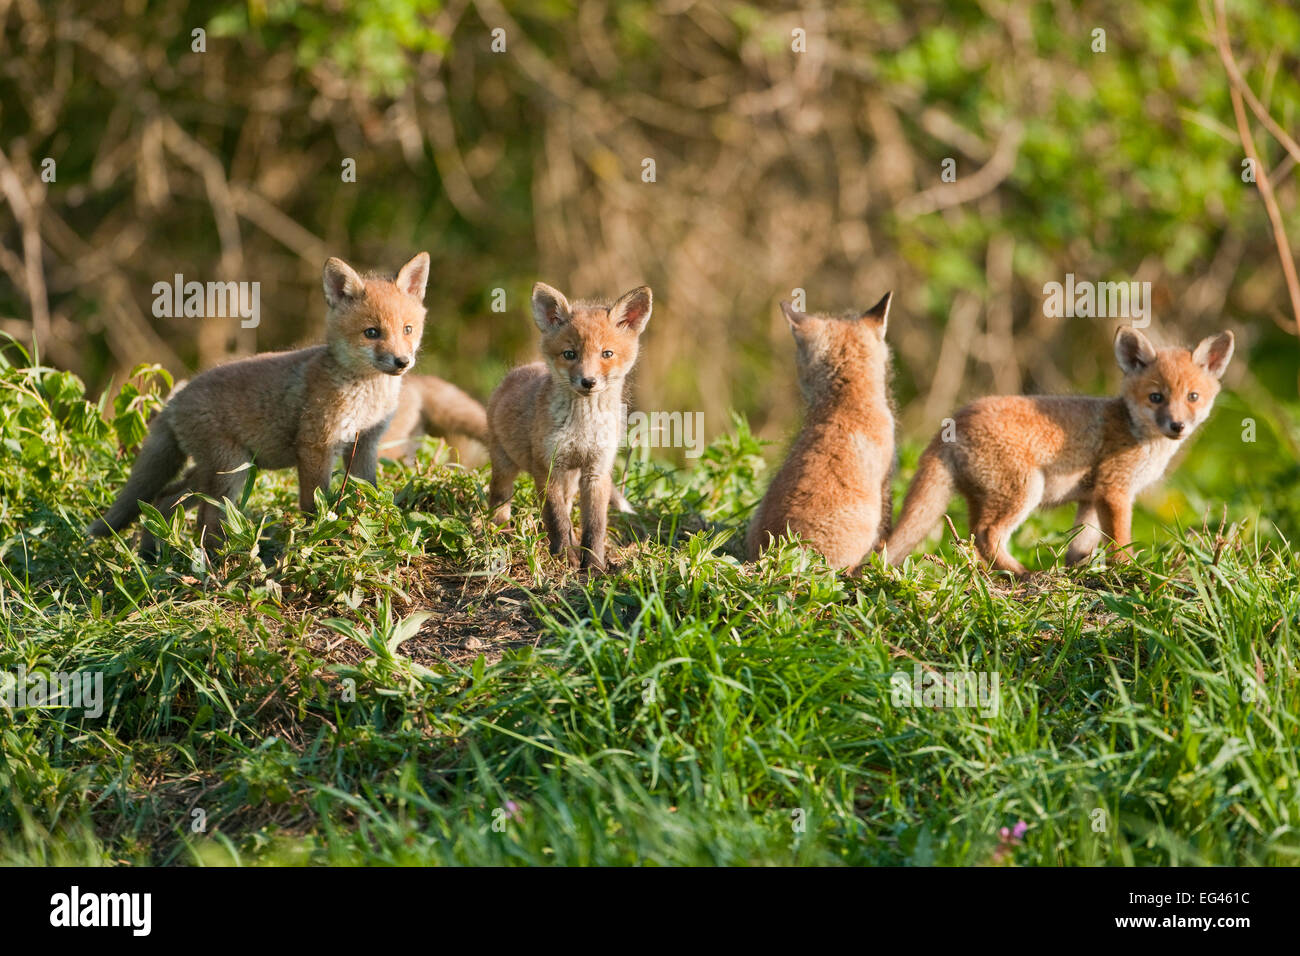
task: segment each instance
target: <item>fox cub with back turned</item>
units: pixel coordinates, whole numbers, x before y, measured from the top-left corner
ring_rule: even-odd
[[[787,301],[780,304],[796,341],[799,384],[808,406],[805,423],[752,519],[747,536],[747,558],[752,561],[775,538],[792,531],[837,568],[855,569],[874,548],[888,527],[891,510],[890,480],[894,461],[894,420],[888,392],[889,349],[884,340],[892,292],[866,312],[842,317],[796,313]]]
[[[567,553],[569,562],[597,570],[605,569],[607,514],[612,495],[611,471],[621,438],[624,383],[638,356],[639,339],[652,313],[652,292],[645,285],[623,295],[612,305],[582,301],[571,304],[560,291],[540,282],[533,289],[531,304],[534,319],[540,331],[543,360],[512,370],[490,398],[488,409],[491,520],[500,525],[509,521],[515,478],[520,471],[530,472],[543,505],[542,515],[551,555]],[[576,495],[582,512],[580,552],[576,553],[571,509]]]
[[[313,512],[315,489],[327,489],[335,459],[342,451],[354,475],[375,482],[379,443],[398,404],[401,376],[413,365],[423,331],[425,312],[423,304],[430,259],[423,251],[403,266],[395,278],[358,274],[342,260],[330,257],[323,269],[323,287],[328,308],[326,344],[289,352],[267,353],[217,366],[196,376],[156,415],[122,493],[87,533],[99,537],[124,528],[140,514],[139,501],[150,502],[167,517],[191,491],[237,501],[250,463],[267,470],[297,466],[301,510]],[[206,539],[216,541],[221,533],[218,509],[203,501],[197,510]],[[172,482],[189,457],[194,463],[181,479]],[[145,550],[153,550],[154,542],[146,535]]]
[[[995,568],[1025,576],[1027,570],[1007,551],[1012,534],[1035,508],[1077,501],[1076,532],[1066,554],[1071,565],[1088,558],[1104,536],[1114,543],[1118,560],[1127,559],[1134,496],[1161,477],[1181,443],[1208,416],[1235,345],[1231,331],[1205,338],[1193,349],[1171,347],[1157,350],[1140,330],[1125,327],[1117,331],[1114,353],[1125,376],[1119,397],[991,397],[978,400],[957,412],[949,430],[941,430],[923,453],[896,527],[887,540],[888,561],[899,565],[938,521],[955,490],[967,499],[976,549]]]

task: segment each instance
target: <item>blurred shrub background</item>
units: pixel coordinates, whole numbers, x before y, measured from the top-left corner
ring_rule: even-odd
[[[423,366],[485,397],[507,367],[532,355],[534,334],[525,299],[539,277],[576,296],[612,296],[645,281],[657,296],[636,383],[639,407],[703,411],[709,436],[727,429],[736,408],[767,438],[786,435],[800,415],[790,339],[775,302],[802,287],[810,309],[866,308],[888,288],[897,291],[890,324],[903,435],[921,442],[956,404],[984,392],[1100,390],[1114,385],[1113,320],[1045,317],[1042,286],[1051,280],[1150,281],[1157,340],[1189,342],[1227,325],[1238,332],[1239,352],[1213,429],[1226,454],[1192,456],[1211,490],[1296,473],[1295,404],[1300,347],[1273,233],[1257,185],[1242,181],[1244,153],[1209,2],[814,2],[796,9],[739,2],[388,0],[370,3],[0,0],[0,329],[37,344],[45,361],[81,374],[95,393],[141,361],[159,361],[180,376],[239,354],[308,344],[321,336],[320,265],[333,253],[363,267],[393,269],[419,248],[434,256]],[[1226,6],[1227,35],[1246,81],[1282,130],[1300,134],[1300,11],[1287,0],[1235,0]],[[261,327],[242,331],[236,319],[154,318],[151,287],[175,275],[261,282]],[[1255,143],[1285,223],[1294,223],[1298,187],[1294,158],[1248,113]],[[1257,442],[1242,442],[1244,418],[1258,422]],[[506,312],[492,312],[493,289],[505,289]],[[946,159],[955,161],[956,182],[940,181]]]

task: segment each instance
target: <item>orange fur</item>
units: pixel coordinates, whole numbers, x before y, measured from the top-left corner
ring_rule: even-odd
[[[1206,338],[1193,350],[1166,347],[1157,351],[1138,329],[1120,328],[1114,348],[1125,377],[1119,397],[991,397],[977,400],[956,413],[948,442],[942,429],[924,452],[887,548],[889,562],[899,565],[938,520],[955,490],[968,501],[977,550],[993,567],[1023,575],[1026,569],[1006,550],[1013,532],[1035,508],[1077,501],[1076,533],[1066,555],[1070,564],[1085,560],[1105,536],[1113,542],[1122,561],[1131,542],[1131,515],[1134,496],[1162,476],[1181,442],[1208,416],[1234,348],[1231,331]]]
[[[611,471],[620,440],[624,383],[637,358],[640,336],[653,310],[651,290],[643,286],[625,294],[612,306],[588,302],[570,303],[559,291],[539,282],[533,289],[532,312],[542,335],[543,361],[512,370],[493,394],[488,405],[489,447],[492,469],[489,502],[492,520],[500,525],[509,521],[515,476],[522,470],[531,473],[543,503],[543,518],[551,554],[568,553],[570,561],[599,570],[605,567],[607,511],[613,497]],[[577,496],[583,516],[580,548],[576,553],[571,510]]]
[[[403,381],[396,410],[381,443],[380,452],[390,457],[410,459],[414,457],[417,436],[426,434],[441,438],[455,451],[459,463],[467,468],[476,468],[486,462],[487,416],[483,405],[455,385],[433,375],[408,374]]]
[[[884,341],[890,297],[889,293],[875,307],[859,315],[843,318],[795,313],[787,303],[781,303],[796,342],[799,382],[809,407],[804,425],[751,521],[746,546],[748,558],[753,561],[772,539],[793,532],[836,567],[854,569],[877,544],[890,516],[889,481],[894,459],[894,423],[888,393],[889,350]]]
[[[326,261],[322,279],[328,306],[326,344],[290,352],[267,353],[222,365],[201,373],[174,394],[152,424],[122,494],[87,533],[98,537],[126,527],[139,513],[139,501],[150,501],[166,516],[191,492],[238,500],[250,462],[263,469],[298,468],[300,507],[307,512],[314,510],[314,490],[327,488],[335,459],[342,451],[356,477],[375,482],[379,442],[397,405],[401,376],[413,365],[423,331],[425,310],[422,304],[429,270],[428,253],[419,253],[393,278],[358,274],[339,258]],[[199,505],[199,519],[209,541],[221,534],[218,509],[204,502]],[[179,481],[172,481],[189,457],[194,465]],[[155,543],[146,536],[146,551]]]

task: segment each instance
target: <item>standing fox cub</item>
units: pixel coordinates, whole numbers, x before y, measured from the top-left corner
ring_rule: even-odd
[[[543,519],[552,555],[567,551],[570,563],[603,571],[605,564],[607,513],[611,500],[621,504],[621,496],[613,495],[611,473],[620,440],[624,383],[638,356],[639,338],[652,313],[652,292],[645,285],[623,295],[611,306],[590,302],[570,303],[560,291],[539,282],[533,289],[531,303],[534,319],[542,334],[543,360],[511,371],[489,399],[488,416],[491,479],[489,495],[492,522],[503,525],[510,519],[514,480],[520,471],[530,472],[543,503]],[[580,558],[574,552],[572,506],[577,495],[583,515]]]
[[[799,384],[808,405],[806,422],[751,521],[746,546],[748,560],[755,560],[771,539],[793,531],[837,568],[855,569],[887,530],[891,511],[890,479],[894,458],[894,421],[887,389],[889,350],[884,341],[892,292],[886,294],[872,309],[855,316],[807,315],[795,312],[787,301],[780,304],[796,341]]]
[[[290,352],[266,353],[203,371],[173,396],[153,422],[125,487],[108,511],[87,530],[97,537],[125,528],[139,513],[139,501],[151,502],[167,517],[190,491],[237,501],[250,462],[265,470],[297,466],[301,510],[313,512],[315,489],[327,489],[336,455],[343,452],[353,473],[373,484],[376,474],[379,442],[396,408],[402,375],[413,365],[423,331],[425,309],[422,304],[429,271],[429,254],[421,252],[401,268],[395,279],[359,274],[340,259],[329,258],[322,274],[327,307],[327,344]],[[205,501],[198,506],[199,519],[209,542],[220,538],[219,510]],[[189,457],[195,462],[180,480],[172,482]],[[152,551],[154,542],[146,535],[145,548]]]
[[[955,490],[967,499],[976,548],[994,568],[1024,575],[1027,570],[1006,550],[1014,530],[1039,506],[1078,501],[1077,532],[1068,548],[1067,561],[1073,565],[1089,557],[1104,535],[1112,540],[1122,561],[1131,542],[1132,502],[1138,493],[1161,477],[1180,444],[1208,416],[1234,348],[1234,335],[1228,331],[1204,339],[1192,350],[1171,347],[1158,350],[1135,328],[1120,328],[1115,339],[1115,354],[1125,377],[1119,397],[991,397],[978,400],[955,413],[955,437],[940,432],[923,453],[897,525],[887,542],[888,561],[899,565],[936,523]]]

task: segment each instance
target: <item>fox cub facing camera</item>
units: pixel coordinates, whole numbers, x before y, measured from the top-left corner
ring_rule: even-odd
[[[890,480],[894,459],[894,423],[888,391],[889,348],[884,341],[891,295],[887,294],[868,311],[843,317],[797,313],[787,301],[780,304],[796,341],[799,384],[808,406],[805,422],[786,459],[758,507],[748,529],[747,559],[754,560],[772,539],[793,531],[837,568],[855,569],[876,546],[888,526],[891,509]]]
[[[1115,543],[1119,560],[1128,557],[1134,496],[1162,476],[1175,452],[1210,412],[1235,345],[1231,331],[1205,338],[1194,348],[1157,348],[1136,328],[1120,328],[1115,339],[1115,355],[1125,377],[1119,397],[987,397],[956,412],[951,429],[939,432],[924,452],[887,548],[889,562],[899,565],[938,521],[955,490],[967,499],[976,548],[994,568],[1022,575],[1028,572],[1006,549],[1013,533],[1035,508],[1077,501],[1076,533],[1066,555],[1069,564],[1086,560],[1105,536]]]
[[[533,289],[531,304],[534,319],[542,334],[541,349],[545,360],[512,370],[492,395],[488,407],[491,519],[498,524],[509,522],[515,478],[521,470],[530,473],[543,503],[542,515],[552,555],[567,552],[570,563],[598,570],[605,569],[607,513],[612,493],[611,471],[621,438],[624,383],[637,358],[640,337],[652,313],[652,292],[645,285],[623,295],[612,305],[582,301],[571,304],[560,291],[540,282]],[[582,510],[582,535],[578,554],[571,516],[575,496]]]
[[[123,529],[140,514],[139,501],[150,502],[167,517],[191,491],[238,501],[249,462],[264,470],[297,467],[301,510],[313,512],[315,489],[327,489],[335,459],[342,451],[355,475],[373,483],[376,476],[379,442],[397,406],[402,375],[414,365],[426,314],[423,304],[430,259],[423,251],[403,266],[395,278],[358,274],[342,260],[330,257],[323,269],[323,286],[328,307],[326,344],[294,351],[262,354],[221,365],[201,373],[176,393],[154,420],[122,493],[87,533],[98,537]],[[221,535],[219,509],[203,501],[197,510],[207,541],[215,541]],[[172,481],[189,458],[194,464],[179,480]],[[146,535],[145,549],[151,551],[155,543]]]

